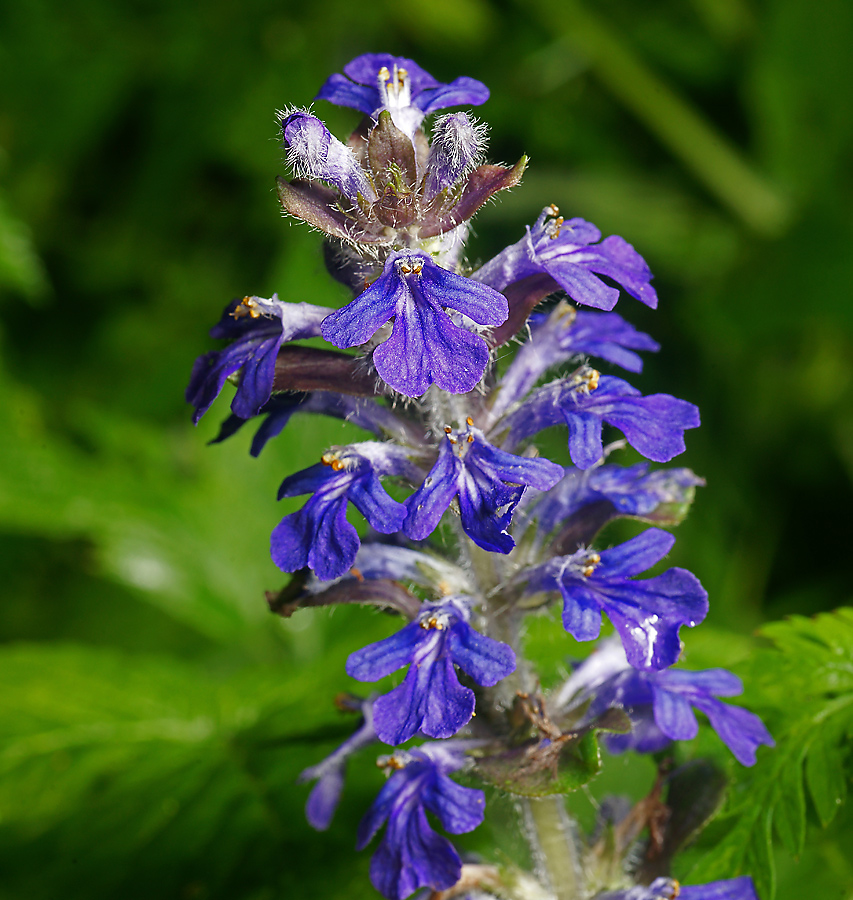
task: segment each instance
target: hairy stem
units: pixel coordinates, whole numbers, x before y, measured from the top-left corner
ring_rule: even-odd
[[[539,879],[549,887],[555,900],[579,900],[582,895],[581,870],[575,836],[575,827],[566,810],[563,797],[559,795],[538,799],[523,800],[529,840]]]

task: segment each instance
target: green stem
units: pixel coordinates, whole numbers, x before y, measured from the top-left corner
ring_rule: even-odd
[[[556,900],[580,900],[582,893],[581,871],[575,839],[574,826],[566,811],[563,797],[559,795],[540,799],[524,800],[530,835],[529,839],[537,865],[539,878],[547,884]]]

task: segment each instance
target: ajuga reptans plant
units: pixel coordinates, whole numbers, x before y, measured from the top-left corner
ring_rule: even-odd
[[[360,718],[349,740],[301,776],[314,784],[307,801],[307,820],[320,831],[330,826],[352,753],[377,753],[386,777],[355,836],[359,850],[375,843],[369,874],[376,889],[391,900],[425,889],[422,896],[636,900],[755,900],[751,878],[682,887],[669,876],[666,822],[676,803],[715,779],[692,764],[661,773],[652,795],[632,810],[603,804],[597,834],[583,839],[568,816],[563,796],[592,778],[601,766],[599,740],[612,752],[654,753],[696,735],[698,709],[741,764],[754,764],[757,746],[773,741],[756,715],[717,699],[741,693],[740,681],[725,670],[693,671],[678,667],[683,633],[706,617],[708,597],[697,577],[680,567],[638,578],[669,553],[675,538],[660,527],[678,524],[701,481],[688,469],[615,462],[625,444],[653,463],[667,463],[685,449],[684,432],[700,425],[697,407],[667,394],[646,395],[614,372],[640,373],[642,351],[655,352],[659,345],[612,310],[618,301],[658,305],[649,267],[629,243],[548,205],[513,245],[475,269],[464,255],[471,217],[495,194],[519,184],[527,159],[511,167],[485,163],[486,127],[467,111],[445,112],[486,102],[489,89],[469,76],[442,84],[410,59],[367,53],[328,79],[314,98],[353,108],[364,115],[346,143],[336,138],[310,109],[290,108],[278,114],[291,180],[277,179],[283,211],[324,234],[329,273],[350,288],[354,299],[336,311],[306,303],[249,296],[230,302],[210,336],[229,342],[197,359],[186,396],[199,420],[228,381],[236,387],[220,441],[255,417],[254,456],[297,415],[318,414],[345,419],[365,430],[365,441],[318,450],[318,463],[283,479],[278,497],[307,496],[302,509],[284,517],[271,533],[271,558],[292,580],[268,600],[273,611],[288,617],[300,608],[359,602],[392,611],[401,622],[394,636],[351,652],[346,673],[367,685],[399,672],[392,690],[338,699]],[[487,795],[477,784],[516,796],[531,871],[500,858],[464,861],[448,835],[470,832],[485,820]],[[568,658],[584,657],[575,642],[599,641],[604,616],[614,628],[561,685],[542,693],[533,661],[522,657],[522,621],[554,605],[560,610]],[[596,546],[603,525],[626,516],[651,526],[623,544]],[[568,449],[553,460],[540,457],[536,437],[552,425],[566,429]],[[366,520],[359,530],[346,519],[350,503]],[[323,338],[331,347],[299,344],[307,338]]]

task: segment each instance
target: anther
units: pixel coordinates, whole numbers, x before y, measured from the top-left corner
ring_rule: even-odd
[[[332,469],[336,472],[340,471],[345,468],[345,462],[339,459],[334,459],[331,464]]]
[[[551,215],[555,217],[559,216],[559,208],[553,203],[549,205],[549,209],[551,213]]]
[[[445,433],[449,435],[452,431],[452,428],[449,426],[445,426],[444,429]]]
[[[474,442],[474,438],[473,434],[468,434],[467,439],[467,443],[472,443]]]
[[[351,567],[350,572],[355,577],[358,582],[364,582],[364,577],[361,571],[356,567]]]
[[[378,77],[382,80],[387,82],[390,78],[390,72],[387,67],[383,66],[378,73]]]
[[[468,416],[466,419],[468,426],[473,426],[474,424],[472,417]]]
[[[376,766],[381,769],[390,768],[388,769],[399,770],[405,768],[406,762],[396,755],[391,755],[379,757],[376,762]]]
[[[554,239],[558,238],[560,234],[561,228],[564,222],[564,218],[559,215],[553,223],[553,230],[550,235],[550,239]]]
[[[402,67],[397,70],[397,75],[399,84],[402,85],[405,79],[408,75],[408,71]]]
[[[328,453],[324,453],[321,457],[321,464],[328,466],[332,466],[335,458],[332,454]]]
[[[259,318],[262,314],[257,307],[257,303],[251,296],[245,296],[239,305],[234,309],[230,315],[236,319],[242,318],[248,315],[252,318]]]

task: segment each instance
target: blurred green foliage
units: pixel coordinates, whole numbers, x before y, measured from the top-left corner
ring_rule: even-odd
[[[480,215],[470,259],[487,259],[551,202],[633,242],[655,270],[662,305],[655,314],[626,299],[620,309],[664,345],[637,384],[646,392],[665,390],[700,404],[704,422],[681,461],[708,478],[671,558],[699,574],[713,601],[708,623],[687,638],[692,666],[731,665],[752,655],[754,628],[790,613],[813,614],[849,603],[849,511],[853,502],[853,169],[849,166],[853,133],[853,6],[846,0],[670,0],[546,3],[478,0],[297,4],[256,0],[194,4],[156,0],[34,0],[0,6],[0,555],[3,589],[0,610],[0,900],[64,897],[273,898],[365,896],[368,855],[353,853],[354,826],[382,777],[360,762],[330,833],[316,836],[303,822],[297,772],[329,750],[347,729],[329,701],[349,685],[342,664],[351,648],[389,633],[394,622],[368,610],[305,613],[284,624],[267,614],[262,591],[284,582],[265,551],[270,530],[287,506],[273,501],[279,480],[352,432],[338,423],[304,419],[253,461],[246,434],[207,448],[228,405],[221,400],[195,431],[182,398],[190,366],[226,301],[247,292],[339,306],[345,295],[324,273],[318,237],[278,216],[272,177],[284,171],[273,110],[309,101],[327,75],[361,52],[385,50],[413,57],[442,80],[471,74],[493,89],[481,116],[491,124],[493,160],[533,159],[524,185]],[[843,897],[853,820],[848,807],[827,826],[816,764],[805,763],[813,814],[800,816],[778,855],[779,900],[792,900],[819,882],[824,897]],[[653,777],[648,760],[610,760],[594,789],[644,793]],[[556,671],[574,648],[559,627],[541,618],[530,625],[529,644]],[[316,109],[340,135],[355,123],[355,114],[320,104]]]

